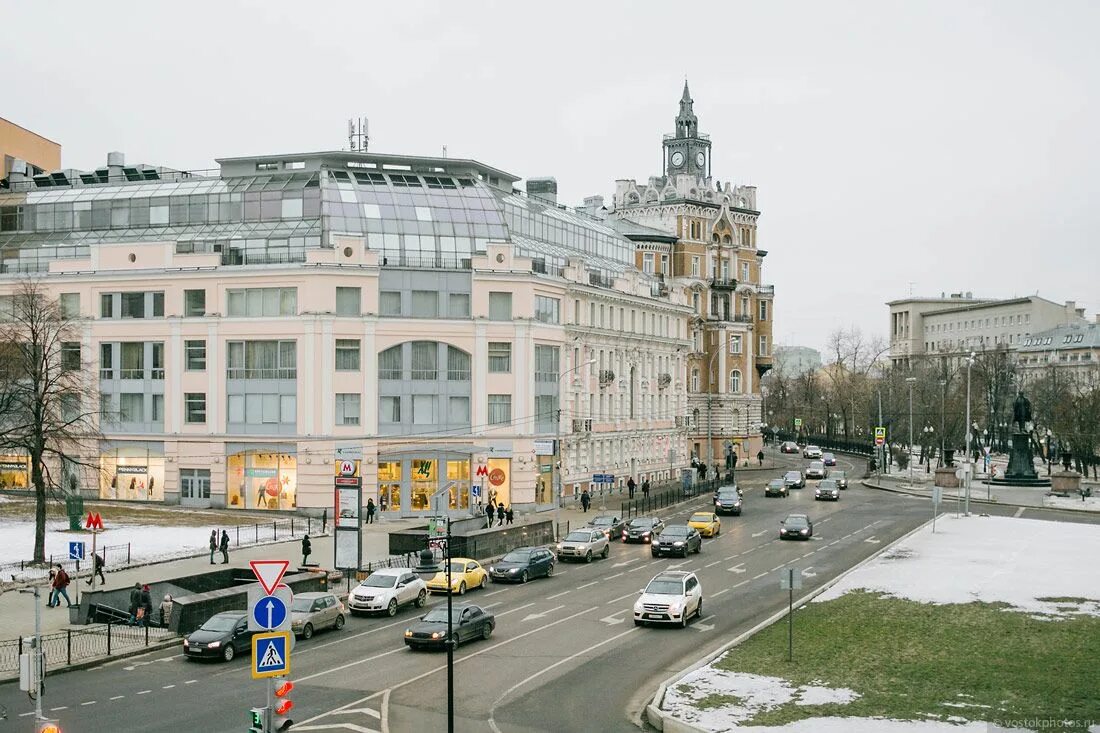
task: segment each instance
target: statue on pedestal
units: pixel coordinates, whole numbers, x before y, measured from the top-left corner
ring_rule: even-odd
[[[1018,432],[1023,433],[1030,432],[1029,424],[1032,420],[1032,415],[1031,404],[1022,391],[1019,391],[1013,406],[1013,421],[1018,427]]]

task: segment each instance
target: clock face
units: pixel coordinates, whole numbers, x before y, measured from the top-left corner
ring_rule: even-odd
[[[696,162],[697,166],[701,168],[705,166],[706,157],[704,153],[700,151],[696,156]]]
[[[673,166],[678,167],[682,165],[684,161],[684,156],[682,152],[677,151],[672,154],[671,161]]]

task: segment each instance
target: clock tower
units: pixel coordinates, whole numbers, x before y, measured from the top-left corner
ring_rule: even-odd
[[[675,134],[666,135],[663,142],[665,175],[671,176],[680,175],[691,175],[707,179],[710,175],[710,145],[709,136],[699,134],[697,118],[693,111],[693,102],[686,79],[680,104],[680,109],[675,121]]]

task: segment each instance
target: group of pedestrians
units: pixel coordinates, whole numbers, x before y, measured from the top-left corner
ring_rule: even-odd
[[[628,496],[629,499],[634,499],[636,488],[638,486],[633,477],[629,477],[627,482]],[[650,490],[650,483],[648,477],[642,481],[641,490],[644,498],[648,497]]]
[[[502,501],[495,505],[491,502],[485,506],[485,514],[487,518],[487,528],[493,528],[495,518],[497,526],[511,525],[514,521],[514,512],[510,505],[506,507]]]
[[[163,627],[168,627],[173,603],[171,594],[165,594],[158,608],[160,617],[158,621],[154,620],[151,590],[148,584],[135,583],[129,594],[129,614],[128,625],[142,627],[157,624]]]
[[[221,564],[228,564],[229,560],[229,556],[228,552],[230,543],[230,539],[227,530],[222,529],[220,537],[217,529],[211,531],[209,542],[209,549],[210,553],[209,558],[210,564],[216,564],[215,559],[215,553],[220,551],[223,559]]]

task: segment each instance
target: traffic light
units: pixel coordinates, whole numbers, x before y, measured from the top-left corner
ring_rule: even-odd
[[[287,680],[280,683],[274,692],[276,700],[274,710],[273,733],[281,733],[289,730],[294,722],[287,716],[293,708],[294,704],[288,697],[289,693],[294,689],[294,682]]]
[[[36,733],[61,733],[61,729],[58,720],[47,720],[43,719],[36,722]]]
[[[249,733],[266,733],[265,726],[265,721],[268,708],[262,707],[250,708],[250,724]]]

